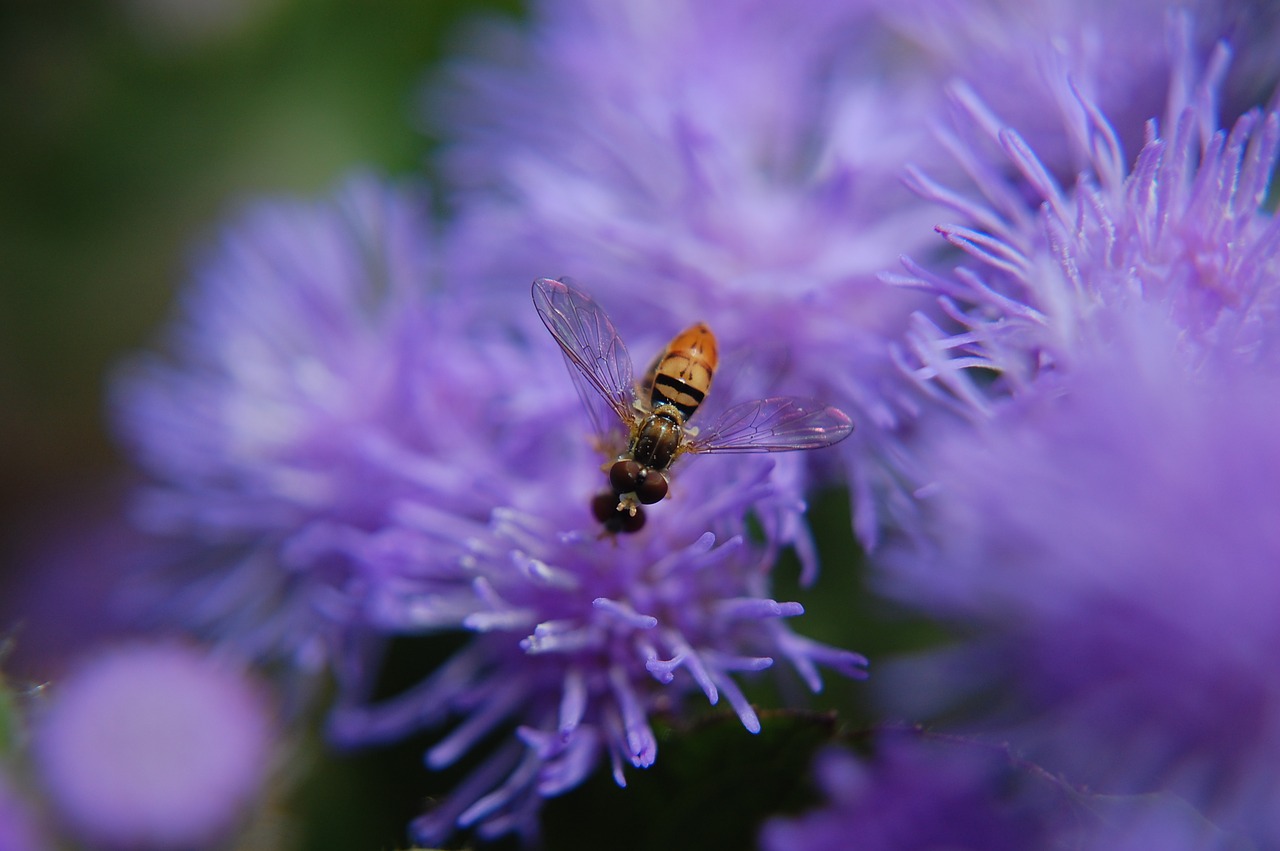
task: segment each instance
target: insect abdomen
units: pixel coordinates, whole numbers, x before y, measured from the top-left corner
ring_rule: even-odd
[[[656,365],[650,390],[650,407],[655,410],[665,405],[673,406],[686,421],[699,407],[709,391],[718,360],[715,336],[704,323],[698,323],[675,336]]]

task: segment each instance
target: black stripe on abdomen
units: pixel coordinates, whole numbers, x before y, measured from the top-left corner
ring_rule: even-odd
[[[668,375],[659,373],[654,380],[652,394],[652,405],[655,409],[664,404],[669,404],[675,407],[687,420],[697,409],[705,398],[705,394],[701,391],[680,380]]]

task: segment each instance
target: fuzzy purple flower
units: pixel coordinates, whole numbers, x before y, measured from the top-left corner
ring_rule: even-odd
[[[817,568],[803,517],[801,467],[793,460],[695,459],[675,470],[672,499],[648,510],[650,528],[623,541],[604,536],[589,507],[606,483],[572,382],[526,295],[516,317],[453,275],[432,289],[432,266],[421,247],[429,236],[409,198],[361,180],[331,203],[265,206],[231,231],[188,298],[172,360],[144,359],[123,380],[117,403],[125,433],[156,483],[140,504],[141,521],[188,548],[198,565],[175,565],[173,588],[160,586],[156,601],[183,625],[207,631],[240,651],[305,668],[332,662],[342,701],[331,728],[340,743],[397,738],[424,726],[453,726],[427,757],[431,767],[449,766],[491,733],[505,735],[495,753],[416,828],[431,842],[470,826],[487,835],[535,831],[541,799],[574,787],[602,762],[646,766],[656,757],[650,715],[681,712],[691,690],[714,704],[723,695],[751,731],[760,725],[736,678],[784,659],[816,690],[819,663],[861,677],[864,658],[802,639],[781,623],[802,609],[768,597],[768,573],[781,547],[796,547],[810,578]],[[471,632],[475,639],[420,686],[386,705],[364,705],[380,664],[367,636]],[[757,520],[763,544],[747,544],[749,514]]]
[[[20,794],[9,779],[0,772],[0,851],[42,851],[50,846],[41,827],[35,808],[26,797]]]
[[[1280,752],[1280,715],[1274,710],[1280,685],[1273,666],[1280,642],[1272,612],[1280,591],[1275,574],[1280,542],[1267,518],[1280,508],[1274,485],[1280,462],[1273,437],[1280,422],[1280,380],[1242,369],[1214,368],[1190,375],[1177,357],[1177,331],[1143,329],[1139,340],[1075,362],[1069,377],[1046,383],[1043,394],[1003,406],[990,423],[938,437],[926,459],[937,491],[927,501],[938,546],[890,560],[886,569],[896,595],[950,618],[985,626],[989,636],[971,651],[947,661],[969,675],[968,687],[1003,684],[1008,703],[993,721],[1048,767],[1105,791],[1132,792],[1172,789],[1223,822],[1273,838],[1278,835],[1270,803],[1280,791],[1270,770]]]
[[[875,275],[904,251],[927,251],[928,228],[939,214],[903,187],[900,174],[907,161],[945,162],[928,126],[940,103],[938,82],[893,59],[897,43],[866,3],[586,3],[552,0],[535,4],[530,33],[492,30],[477,49],[483,59],[457,63],[445,84],[433,90],[432,115],[457,142],[446,151],[446,173],[458,176],[457,215],[446,264],[462,278],[492,282],[495,294],[510,299],[531,268],[589,279],[598,298],[629,305],[622,329],[627,339],[705,319],[720,339],[726,363],[753,356],[757,394],[814,396],[849,412],[859,429],[837,452],[808,459],[821,477],[844,473],[854,486],[860,536],[871,543],[904,498],[894,469],[895,431],[911,422],[914,401],[885,354],[918,302],[914,293],[880,286]]]
[[[1229,51],[1221,45],[1198,80],[1188,78],[1173,87],[1191,100],[1175,97],[1176,122],[1163,136],[1154,120],[1147,125],[1147,139],[1130,172],[1111,126],[1093,103],[1081,97],[1063,119],[1091,166],[1069,190],[1058,184],[1015,128],[992,126],[990,113],[967,86],[953,88],[953,103],[965,120],[989,132],[1016,172],[1010,178],[1006,164],[986,163],[972,169],[986,202],[961,197],[917,171],[912,180],[922,194],[953,206],[969,222],[937,228],[948,241],[985,265],[980,274],[968,269],[949,279],[907,262],[914,278],[889,278],[939,295],[943,313],[962,326],[959,334],[946,331],[919,315],[910,336],[910,368],[936,399],[953,398],[958,411],[985,411],[987,397],[1017,396],[1045,372],[1068,367],[1073,350],[1106,334],[1101,313],[1146,304],[1158,305],[1187,334],[1182,349],[1192,359],[1212,349],[1260,361],[1276,361],[1274,326],[1280,306],[1274,285],[1280,230],[1270,216],[1260,213],[1280,144],[1280,116],[1254,110],[1238,119],[1230,131],[1215,128],[1216,91],[1229,63]],[[974,369],[999,376],[993,393],[971,380]]]
[[[826,806],[795,819],[774,819],[765,825],[760,839],[763,851],[831,851],[848,848],[880,851],[939,848],[1001,850],[1044,846],[1045,834],[1044,813],[1064,805],[1049,795],[1030,800],[1015,791],[1016,772],[1009,757],[995,748],[916,738],[904,733],[879,737],[874,758],[866,764],[844,750],[830,749],[819,754],[814,766],[814,776],[826,799]]]
[[[813,770],[826,799],[824,806],[795,818],[774,818],[761,832],[762,851],[835,851],[851,848],[867,851],[925,851],[944,848],[953,851],[996,851],[1031,848],[1188,851],[1226,851],[1239,841],[1215,828],[1176,799],[1110,799],[1073,788],[1059,779],[1011,756],[1007,748],[906,730],[882,732],[874,739],[874,755],[865,762],[844,751],[832,749],[819,754]]]
[[[32,749],[50,799],[72,832],[99,847],[141,849],[207,848],[223,840],[246,813],[263,782],[272,761],[273,724],[266,695],[235,666],[223,664],[190,646],[163,643],[126,645],[103,651],[55,686],[51,702],[35,720]]]
[[[435,328],[420,307],[432,277],[423,204],[414,194],[365,177],[352,179],[332,199],[319,202],[259,202],[227,229],[203,259],[194,283],[182,293],[180,316],[169,333],[169,354],[137,357],[114,382],[114,413],[124,441],[153,482],[136,503],[135,518],[174,548],[171,582],[152,575],[143,588],[152,608],[184,626],[233,643],[251,658],[281,658],[303,670],[316,670],[332,651],[334,621],[341,623],[364,580],[343,563],[314,557],[319,539],[379,524],[395,491],[374,455],[421,426],[408,409],[431,372],[418,369]]]
[[[798,466],[766,459],[695,458],[676,467],[670,499],[647,508],[648,527],[621,540],[604,534],[590,503],[608,484],[560,351],[527,305],[536,336],[528,339],[489,316],[489,330],[459,325],[436,341],[435,357],[424,360],[435,375],[411,413],[439,441],[382,442],[378,454],[394,495],[385,524],[370,532],[351,528],[316,541],[312,555],[339,558],[374,580],[364,588],[360,614],[366,626],[385,634],[473,634],[472,640],[418,686],[390,700],[371,700],[377,663],[357,655],[342,658],[338,673],[346,685],[329,729],[335,742],[353,744],[402,738],[424,727],[448,731],[426,754],[429,768],[445,768],[477,750],[485,754],[481,765],[413,828],[418,839],[435,844],[460,829],[474,828],[481,836],[536,833],[542,800],[572,788],[605,762],[622,783],[624,765],[649,766],[657,756],[652,714],[683,715],[691,691],[714,703],[724,696],[750,731],[760,725],[736,678],[785,659],[811,689],[821,688],[817,665],[862,677],[863,657],[797,637],[781,621],[802,614],[801,606],[768,597],[769,573],[781,546],[796,547],[811,576],[816,569],[795,480]],[[459,393],[442,398],[430,394],[455,373]],[[748,514],[756,519],[763,544],[746,543]]]
[[[1165,136],[1154,122],[1130,173],[1109,126],[1091,102],[1081,99],[1069,136],[1085,141],[1093,167],[1070,189],[1057,185],[1018,134],[1007,128],[996,135],[1025,184],[1020,188],[987,171],[986,204],[953,199],[971,223],[939,229],[979,265],[944,276],[913,266],[914,284],[934,290],[955,325],[918,321],[906,364],[937,401],[959,416],[921,442],[922,504],[931,535],[885,556],[884,585],[897,597],[985,631],[982,641],[935,662],[952,666],[952,681],[1004,686],[1002,711],[987,719],[1047,767],[1106,792],[1173,791],[1221,824],[1266,845],[1280,840],[1273,766],[1280,753],[1277,604],[1280,540],[1270,519],[1280,512],[1280,450],[1280,223],[1261,209],[1280,146],[1280,115],[1248,112],[1228,131],[1215,129],[1213,96],[1228,54],[1218,51],[1200,84],[1173,87],[1193,95]],[[942,198],[942,189],[921,180],[922,189]],[[1043,205],[1027,208],[1027,188]]]
[[[651,508],[647,527],[637,534],[618,538],[602,536],[588,508],[593,493],[604,485],[597,455],[579,438],[562,471],[528,508],[496,507],[488,522],[471,521],[440,505],[408,499],[398,505],[396,525],[352,545],[351,555],[402,581],[383,583],[371,614],[383,628],[404,633],[472,633],[469,643],[420,685],[397,697],[373,705],[354,703],[335,712],[331,732],[337,740],[356,743],[401,737],[423,727],[448,731],[426,753],[428,767],[445,768],[485,743],[481,766],[413,827],[418,841],[437,844],[458,829],[473,828],[487,838],[510,832],[533,836],[542,800],[572,789],[604,762],[623,786],[626,766],[648,767],[658,755],[652,717],[684,715],[694,694],[713,705],[724,697],[750,733],[761,725],[738,680],[785,661],[813,691],[820,689],[819,664],[853,677],[864,676],[862,656],[815,643],[792,632],[784,621],[804,612],[799,604],[769,597],[769,575],[779,543],[798,539],[801,506],[770,480],[771,460],[702,459],[679,471],[670,500]],[[759,519],[767,544],[748,543],[744,518],[749,511]]]
[[[1273,46],[1280,29],[1280,17],[1273,8],[1246,0],[1191,0],[1174,6],[1164,0],[1131,0],[1122,4],[1103,0],[1034,0],[1012,3],[1002,0],[909,0],[886,5],[886,15],[895,30],[919,48],[918,60],[933,67],[940,80],[960,77],[970,82],[981,99],[1005,121],[1016,127],[1054,174],[1072,174],[1089,163],[1063,126],[1059,114],[1080,109],[1073,86],[1101,110],[1125,145],[1133,149],[1141,145],[1144,122],[1164,109],[1177,63],[1191,56],[1210,52],[1217,41],[1227,39],[1239,46],[1246,60],[1229,83],[1233,92],[1254,97],[1274,83],[1280,68]]]

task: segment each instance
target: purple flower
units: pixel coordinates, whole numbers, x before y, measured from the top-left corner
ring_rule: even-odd
[[[799,463],[788,460],[713,458],[685,461],[674,471],[671,500],[648,509],[649,528],[626,541],[604,536],[589,507],[606,482],[562,356],[524,294],[518,317],[451,275],[430,291],[431,266],[419,247],[428,234],[407,199],[368,182],[356,182],[333,203],[266,206],[232,230],[188,298],[172,360],[146,359],[126,375],[117,399],[124,430],[156,483],[139,508],[141,522],[187,547],[194,565],[176,564],[172,586],[160,585],[156,603],[182,624],[207,631],[240,651],[305,668],[334,662],[343,704],[332,721],[335,740],[350,743],[401,737],[423,726],[451,728],[427,756],[431,767],[449,766],[492,732],[501,744],[486,762],[416,827],[431,842],[467,826],[487,835],[534,831],[541,800],[576,785],[607,757],[621,782],[623,764],[646,766],[656,757],[650,715],[682,712],[690,692],[728,701],[751,731],[760,725],[736,678],[785,659],[815,691],[819,663],[861,677],[863,657],[803,640],[781,622],[802,608],[768,597],[768,574],[781,546],[795,546],[812,576],[815,556],[803,519]],[[410,693],[383,705],[365,706],[380,660],[355,636],[471,632],[472,642]],[[757,518],[763,544],[746,543],[748,514]]]
[[[1273,803],[1280,791],[1271,768],[1280,754],[1275,608],[1280,542],[1269,519],[1280,510],[1280,451],[1274,437],[1280,425],[1280,284],[1280,224],[1261,209],[1280,142],[1280,115],[1248,112],[1229,131],[1215,130],[1212,95],[1227,56],[1220,50],[1188,104],[1166,136],[1152,122],[1147,141],[1128,174],[1111,129],[1091,102],[1081,99],[1070,136],[1084,141],[1093,165],[1071,189],[1057,185],[1017,133],[1003,128],[996,137],[1040,207],[1017,201],[1019,190],[986,171],[986,203],[956,200],[970,222],[939,229],[979,265],[944,276],[914,266],[915,282],[937,293],[953,326],[918,322],[907,364],[935,400],[958,415],[921,442],[920,467],[929,477],[920,493],[929,536],[885,555],[884,587],[927,610],[984,631],[968,649],[934,660],[972,688],[1003,686],[1001,710],[984,719],[1050,769],[1107,792],[1173,791],[1220,823],[1267,845],[1280,839]]]
[[[1177,354],[1177,331],[1140,328],[1143,337],[1074,363],[1071,373],[1033,397],[1003,406],[989,423],[939,436],[926,459],[937,492],[927,500],[937,547],[892,558],[885,569],[894,593],[944,616],[986,627],[986,637],[971,653],[949,660],[972,676],[970,687],[992,680],[1005,687],[1005,709],[991,720],[1046,766],[1105,791],[1130,792],[1171,789],[1223,821],[1276,837],[1270,802],[1280,792],[1270,768],[1280,753],[1280,715],[1274,710],[1280,683],[1272,663],[1280,644],[1272,612],[1280,589],[1274,571],[1280,543],[1267,520],[1280,506],[1274,485],[1280,460],[1273,436],[1280,421],[1280,380],[1247,369],[1213,368],[1189,373]]]
[[[895,42],[866,3],[780,5],[766,2],[681,4],[545,2],[536,4],[529,34],[493,30],[476,50],[483,58],[457,64],[446,84],[433,89],[432,114],[457,141],[447,153],[446,171],[461,183],[446,264],[460,278],[489,282],[500,298],[512,298],[531,268],[588,279],[601,302],[629,307],[618,323],[628,341],[671,334],[696,320],[705,320],[720,338],[723,363],[742,365],[752,394],[815,396],[850,413],[859,429],[839,450],[807,459],[827,480],[838,469],[853,482],[862,539],[871,543],[903,497],[894,470],[896,430],[911,422],[913,401],[885,354],[918,302],[914,293],[882,287],[875,276],[905,250],[926,250],[928,229],[938,214],[903,187],[900,174],[907,161],[943,162],[927,124],[940,103],[937,80],[891,60]]]
[[[1122,4],[1097,0],[1040,0],[1012,4],[998,0],[911,1],[887,5],[886,13],[895,30],[919,48],[917,59],[932,66],[939,79],[963,78],[1000,119],[1016,127],[1054,174],[1071,174],[1088,164],[1074,138],[1064,131],[1059,114],[1080,109],[1072,88],[1082,91],[1102,112],[1128,148],[1141,145],[1144,121],[1162,112],[1176,65],[1193,55],[1208,54],[1219,39],[1230,39],[1246,59],[1229,88],[1257,97],[1259,84],[1271,86],[1280,70],[1273,47],[1280,23],[1275,11],[1247,0],[1192,0],[1174,5],[1161,0],[1131,0]]]
[[[1237,847],[1233,840],[1174,799],[1109,799],[1072,788],[1059,779],[1010,756],[1006,748],[908,731],[879,733],[874,742],[874,755],[865,762],[844,751],[833,749],[820,753],[813,771],[826,799],[824,806],[796,818],[774,818],[761,830],[762,851],[835,851],[854,847],[863,851],[907,851],[933,849],[985,851],[1032,848],[1093,849],[1111,851],[1160,848],[1164,851],[1207,851]]]
[[[28,800],[18,792],[7,778],[0,772],[0,851],[40,851],[49,847],[48,839],[44,836],[35,810]]]
[[[564,473],[525,508],[496,507],[488,523],[469,520],[446,506],[408,499],[397,506],[397,524],[352,545],[352,555],[401,580],[382,584],[371,608],[380,626],[400,633],[471,633],[470,642],[417,687],[375,705],[354,702],[335,712],[331,731],[336,740],[357,743],[402,737],[422,727],[446,730],[425,756],[429,768],[445,768],[477,748],[486,756],[472,774],[413,827],[418,841],[437,844],[458,829],[474,828],[485,838],[512,832],[533,836],[542,799],[570,790],[606,761],[619,785],[625,785],[625,766],[648,767],[658,755],[652,716],[683,716],[692,700],[727,701],[750,733],[760,730],[760,721],[738,681],[783,660],[815,691],[822,687],[816,666],[828,666],[848,676],[863,677],[863,657],[816,643],[791,632],[784,620],[802,614],[801,606],[769,597],[769,575],[780,541],[794,539],[802,507],[771,481],[769,459],[701,459],[680,471],[667,502],[649,508],[648,526],[636,535],[603,537],[587,505],[604,483],[598,459],[581,439],[575,453],[564,455]],[[744,515],[754,511],[765,533],[765,547],[747,542]]]
[[[833,749],[820,753],[814,767],[815,778],[826,799],[826,806],[794,819],[775,819],[765,824],[760,843],[763,851],[830,851],[851,848],[879,851],[944,848],[993,850],[1044,847],[1045,829],[1043,810],[1063,806],[1062,800],[1025,800],[1013,781],[1019,779],[1009,756],[996,748],[936,741],[899,734],[880,737],[874,758],[865,764],[846,751]]]
[[[251,658],[280,658],[305,670],[316,669],[330,652],[334,622],[341,624],[365,580],[347,565],[315,555],[323,538],[379,525],[395,492],[377,456],[397,440],[447,438],[447,426],[428,431],[411,410],[434,373],[423,367],[441,318],[423,319],[423,306],[432,271],[427,250],[431,240],[420,198],[367,177],[352,178],[331,200],[260,202],[246,211],[205,254],[193,283],[182,293],[179,316],[168,334],[168,354],[139,356],[116,378],[112,407],[124,442],[152,480],[135,507],[137,522],[173,546],[171,581],[152,576],[144,590],[167,619],[233,643]],[[451,388],[431,386],[441,396]]]
[[[273,724],[265,694],[239,670],[186,645],[162,643],[123,645],[101,652],[55,686],[51,702],[34,722],[33,745],[34,758],[52,802],[73,832],[97,846],[158,849],[207,847],[222,840],[246,812],[264,779],[272,758]]]
[[[1093,103],[1083,98],[1063,119],[1091,166],[1070,189],[1059,186],[1019,133],[1009,126],[988,129],[1014,170],[992,162],[974,170],[985,200],[965,199],[917,172],[915,184],[926,195],[950,204],[969,221],[937,228],[946,239],[983,265],[980,271],[966,269],[948,278],[907,263],[915,277],[897,281],[935,292],[949,321],[961,326],[955,334],[918,315],[910,337],[909,368],[937,400],[953,400],[956,411],[985,415],[989,399],[1022,394],[1043,374],[1068,368],[1075,349],[1105,342],[1107,309],[1128,312],[1130,305],[1155,304],[1187,335],[1180,347],[1192,359],[1212,349],[1259,361],[1275,361],[1273,322],[1280,308],[1274,281],[1280,227],[1260,211],[1280,143],[1280,116],[1249,111],[1228,131],[1215,128],[1216,87],[1229,64],[1229,51],[1220,46],[1197,84],[1190,76],[1173,87],[1193,98],[1171,108],[1178,121],[1162,135],[1154,119],[1131,172],[1111,126]],[[987,130],[989,114],[969,89],[955,90],[955,105],[975,124]],[[992,392],[984,377],[999,376]]]

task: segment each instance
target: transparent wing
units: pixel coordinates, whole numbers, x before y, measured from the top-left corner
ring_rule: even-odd
[[[714,423],[706,427],[688,444],[688,451],[696,453],[747,453],[818,449],[835,444],[851,434],[854,427],[849,417],[840,410],[813,400],[793,397],[775,397],[736,405],[724,411]]]
[[[544,324],[558,343],[570,368],[570,374],[591,420],[595,434],[609,442],[616,441],[620,427],[628,429],[632,420],[633,384],[631,359],[625,346],[604,310],[589,297],[562,281],[539,277],[532,285],[532,296],[535,307]]]

